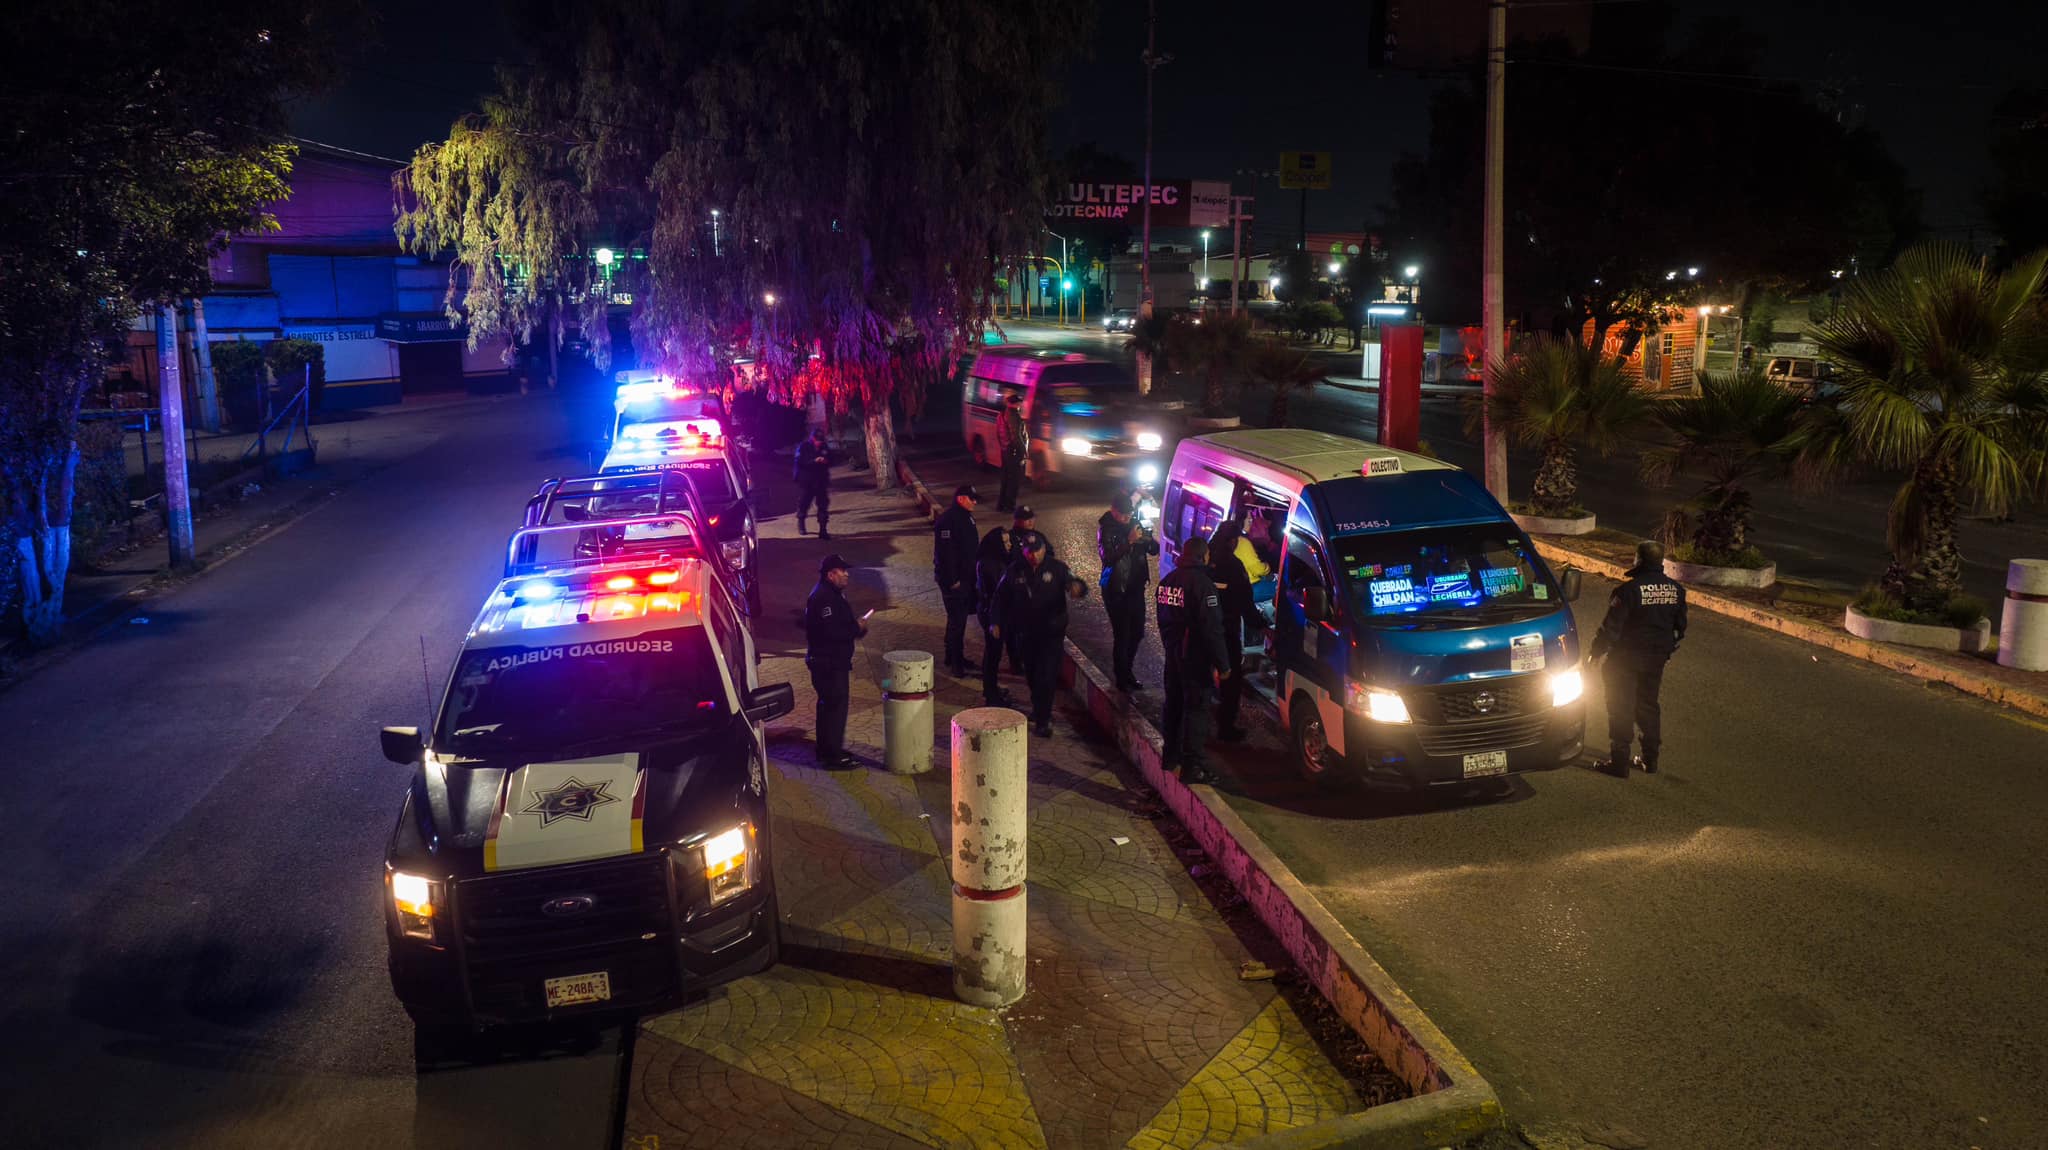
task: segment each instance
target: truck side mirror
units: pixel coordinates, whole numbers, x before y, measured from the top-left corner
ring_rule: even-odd
[[[418,728],[411,726],[388,726],[381,729],[380,734],[382,752],[388,760],[403,765],[409,765],[419,762],[423,755],[423,742]]]
[[[751,723],[764,723],[791,713],[795,708],[796,703],[793,686],[789,683],[784,682],[757,688],[747,694],[744,709],[745,716]]]
[[[1320,623],[1330,618],[1330,608],[1327,590],[1321,587],[1310,587],[1303,590],[1303,608],[1306,619],[1311,622]]]
[[[1582,574],[1578,569],[1566,566],[1560,574],[1561,588],[1564,598],[1568,602],[1574,602],[1579,598],[1582,587]]]

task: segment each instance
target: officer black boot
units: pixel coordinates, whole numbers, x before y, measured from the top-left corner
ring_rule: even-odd
[[[800,536],[808,534],[807,525],[807,518],[806,514],[800,512],[798,516],[798,531]]]
[[[1649,774],[1657,773],[1658,767],[1654,758],[1638,755],[1632,761],[1635,768]]]

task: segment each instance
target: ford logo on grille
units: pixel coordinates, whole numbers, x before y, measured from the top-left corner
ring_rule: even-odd
[[[554,917],[569,917],[585,914],[594,908],[595,902],[594,896],[580,894],[555,897],[541,903],[541,913]]]
[[[1494,693],[1487,691],[1481,691],[1472,696],[1471,703],[1474,711],[1479,714],[1488,714],[1494,711],[1498,701]]]

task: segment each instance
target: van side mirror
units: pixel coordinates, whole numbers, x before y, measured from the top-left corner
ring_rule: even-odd
[[[752,723],[764,723],[791,713],[795,709],[796,701],[792,684],[785,682],[757,688],[747,694],[744,710],[745,717]]]
[[[1579,598],[1582,587],[1582,573],[1578,569],[1571,567],[1565,567],[1560,574],[1561,589],[1565,600],[1569,602],[1574,602]]]
[[[403,765],[411,765],[422,760],[424,744],[418,728],[411,726],[389,726],[381,728],[380,735],[382,752],[389,761]]]
[[[1311,622],[1320,623],[1330,618],[1330,608],[1327,590],[1321,587],[1310,587],[1303,590],[1303,608],[1306,619]]]

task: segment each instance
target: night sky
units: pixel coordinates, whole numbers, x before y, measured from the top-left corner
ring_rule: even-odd
[[[1442,80],[1370,71],[1364,64],[1369,5],[1362,0],[1298,0],[1260,5],[1216,0],[1159,0],[1159,48],[1175,57],[1157,73],[1154,176],[1222,179],[1276,167],[1280,149],[1331,150],[1336,188],[1309,196],[1309,226],[1315,230],[1361,230],[1386,198],[1389,168],[1399,154],[1425,146],[1429,92]],[[1684,7],[1676,37],[1685,37],[1688,20],[1740,21],[1769,75],[1808,82],[1840,81],[1925,195],[1924,220],[1942,238],[1986,238],[1976,194],[1985,180],[1989,110],[2000,94],[2015,84],[2038,83],[2048,6],[2015,0],[1953,0],[1914,6],[1847,0],[1718,0]],[[400,159],[435,138],[491,84],[490,58],[508,41],[487,0],[469,6],[462,21],[419,20],[417,3],[374,0],[383,30],[347,63],[347,79],[338,89],[295,110],[295,130],[308,139]],[[1086,141],[1137,158],[1142,141],[1145,0],[1102,0],[1093,36],[1065,86],[1068,100],[1051,125],[1056,146]],[[1262,179],[1261,237],[1292,234],[1299,196]],[[1726,82],[1700,78],[1700,99],[1711,102]],[[1759,127],[1760,146],[1771,146],[1767,126]],[[1241,193],[1256,178],[1237,176]]]

